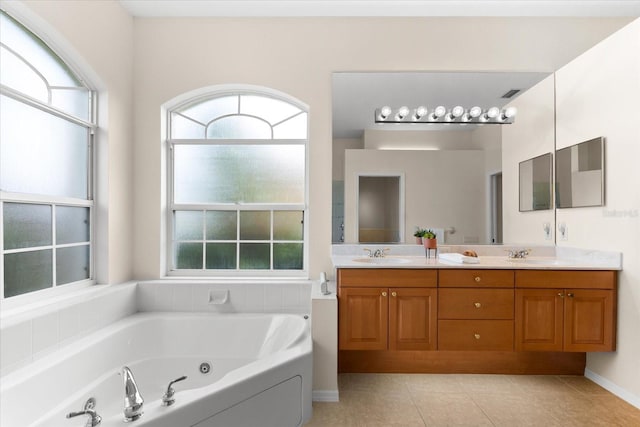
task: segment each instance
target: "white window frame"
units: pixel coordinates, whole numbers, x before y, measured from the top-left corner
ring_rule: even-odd
[[[72,63],[49,44],[44,38],[18,17],[3,9],[2,10],[34,34],[47,48],[61,59],[68,68],[84,85],[89,97],[90,121],[71,115],[55,107],[9,87],[0,84],[0,94],[16,101],[37,109],[56,117],[87,128],[88,133],[87,142],[87,199],[26,193],[0,191],[0,302],[3,309],[8,309],[49,298],[53,296],[87,287],[95,284],[95,247],[96,225],[95,203],[96,185],[95,168],[96,162],[95,153],[96,135],[98,127],[97,122],[97,92],[91,88],[76,70]],[[52,244],[44,246],[4,250],[4,203],[33,204],[50,206],[52,210]],[[52,286],[5,298],[4,291],[4,254],[30,252],[52,249]],[[89,242],[85,242],[66,244],[57,244],[55,240],[56,236],[56,221],[55,214],[57,206],[85,207],[89,209]],[[89,278],[77,281],[56,285],[56,248],[89,246]]]
[[[166,225],[167,229],[166,240],[166,275],[172,277],[246,277],[271,279],[281,277],[308,278],[309,262],[309,107],[286,94],[268,88],[244,85],[238,86],[221,86],[204,89],[197,94],[185,94],[178,102],[166,107],[166,146],[167,172],[166,176],[167,192]],[[305,145],[305,169],[304,204],[207,203],[197,204],[180,204],[174,202],[174,192],[173,147],[177,145],[243,145]],[[281,241],[285,243],[303,243],[303,265],[301,270],[281,270],[267,269],[261,270],[223,269],[207,269],[203,259],[203,269],[174,269],[174,214],[175,210],[210,211],[237,211],[239,216],[239,211],[301,211],[303,215],[303,241]],[[171,114],[185,104],[234,95],[252,95],[272,98],[294,105],[307,114],[306,139],[273,139],[273,129],[271,139],[171,139]],[[273,264],[273,244],[282,242],[273,239],[273,214],[271,214],[271,239],[259,241],[259,243],[270,243],[270,259]],[[239,251],[239,243],[246,242],[238,238],[236,251]],[[193,242],[206,244],[208,240],[198,240]],[[203,258],[207,257],[203,250]]]

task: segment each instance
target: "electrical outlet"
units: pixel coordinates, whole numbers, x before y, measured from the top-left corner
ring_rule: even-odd
[[[568,227],[566,223],[562,222],[558,224],[558,234],[561,241],[567,241],[568,239]]]
[[[552,239],[552,235],[550,223],[548,222],[544,222],[543,225],[544,239],[546,240],[550,240]]]

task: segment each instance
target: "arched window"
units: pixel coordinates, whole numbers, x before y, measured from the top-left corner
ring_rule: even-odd
[[[253,275],[301,275],[306,270],[307,162],[307,112],[303,106],[280,95],[254,90],[224,90],[189,100],[168,111],[169,178],[170,222],[169,273],[189,274],[242,273]]]
[[[0,241],[2,246],[2,297],[6,298],[70,283],[92,281],[92,146],[95,127],[93,92],[45,42],[5,12],[0,10],[0,145],[0,207],[2,222]]]

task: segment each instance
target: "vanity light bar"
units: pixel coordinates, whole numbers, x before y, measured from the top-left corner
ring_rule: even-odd
[[[458,124],[512,124],[517,113],[516,107],[508,107],[501,110],[497,107],[491,107],[486,109],[476,106],[466,109],[461,106],[455,106],[449,109],[441,105],[431,109],[423,106],[419,106],[413,109],[404,106],[394,109],[388,106],[384,106],[375,110],[375,123],[418,123],[427,124],[431,123]]]

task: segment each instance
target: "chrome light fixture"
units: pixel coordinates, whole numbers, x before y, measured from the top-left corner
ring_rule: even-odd
[[[424,106],[419,106],[414,109],[404,106],[394,109],[388,106],[384,106],[375,110],[375,123],[415,123],[432,124],[436,123],[459,124],[512,124],[517,113],[516,107],[509,107],[502,109],[495,107],[491,107],[485,110],[478,106],[473,106],[467,109],[461,106],[455,106],[449,110],[444,106],[438,106],[432,109]]]

